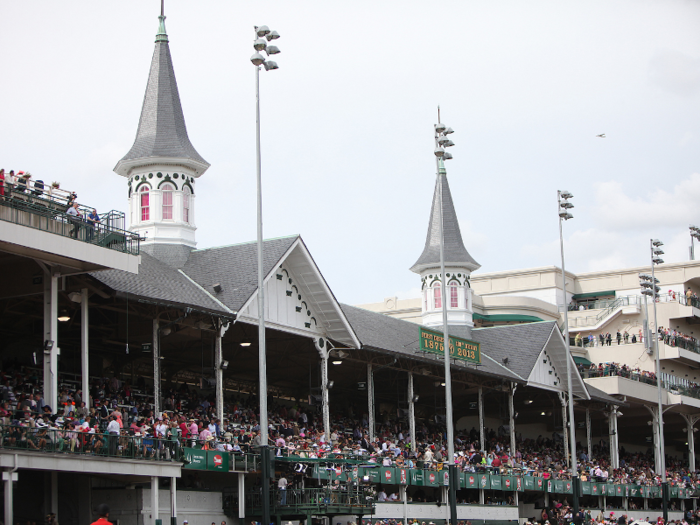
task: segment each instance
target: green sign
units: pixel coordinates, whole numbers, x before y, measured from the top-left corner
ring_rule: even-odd
[[[184,448],[184,453],[185,459],[187,463],[184,466],[185,469],[191,469],[206,470],[207,466],[207,460],[206,451],[197,449],[189,448]]]
[[[467,473],[463,473],[464,478],[465,482],[462,486],[466,488],[470,488],[474,489],[479,488],[478,474],[471,472]]]
[[[491,475],[490,477],[491,487],[489,487],[493,490],[502,490],[502,477],[499,475]]]
[[[535,480],[536,479],[531,476],[527,476],[523,478],[524,485],[524,489],[527,490],[535,490]]]
[[[588,482],[581,482],[581,491],[583,495],[590,495],[591,493],[591,484]]]
[[[478,364],[481,364],[480,349],[480,343],[450,336],[449,352],[450,358]],[[441,333],[420,328],[420,350],[431,353],[440,355],[444,355],[444,337]]]
[[[517,489],[517,485],[516,478],[513,476],[503,476],[502,479],[502,490],[505,491],[516,491]]]
[[[424,474],[423,470],[414,469],[410,469],[409,474],[410,484],[416,486],[424,486]]]
[[[228,472],[229,470],[229,452],[211,451],[207,451],[207,470],[221,471]]]

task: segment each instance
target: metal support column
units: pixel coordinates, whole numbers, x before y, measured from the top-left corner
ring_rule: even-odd
[[[373,371],[373,367],[370,362],[367,366],[367,382],[368,404],[368,415],[369,437],[370,443],[373,443],[375,438],[375,425],[374,402],[374,392]]]
[[[616,469],[619,468],[619,443],[617,433],[617,407],[613,407],[607,414],[609,426],[609,453],[611,466]]]
[[[177,486],[177,477],[171,477],[170,484],[170,496],[171,520],[171,525],[177,525],[177,492],[176,494]]]
[[[151,479],[151,525],[155,525],[157,519],[159,519],[159,478],[156,476],[152,476]]]
[[[329,395],[328,384],[329,380],[328,375],[328,352],[325,350],[322,351],[322,368],[321,372],[322,388],[322,407],[323,425],[326,443],[331,443],[331,438],[330,414],[329,407]]]
[[[13,524],[13,484],[18,478],[17,472],[13,471],[4,471],[2,474],[4,482],[4,523],[9,524]]]
[[[223,359],[222,342],[223,333],[226,329],[221,326],[221,322],[217,320],[217,330],[215,344],[215,383],[216,393],[215,398],[216,416],[220,421],[220,427],[223,428],[224,410],[223,375],[223,371],[221,367]]]
[[[53,413],[57,413],[58,385],[58,356],[60,353],[58,346],[58,284],[59,274],[44,275],[44,276],[44,319],[45,343],[43,356],[44,380],[44,402],[50,406]]]
[[[411,451],[414,452],[417,450],[416,443],[416,427],[415,422],[414,383],[413,372],[408,372],[408,408],[409,428]]]
[[[153,342],[152,344],[153,348],[153,377],[154,399],[154,415],[156,418],[161,415],[161,383],[160,352],[159,329],[159,323],[158,319],[153,319],[153,328],[152,332]]]
[[[408,519],[407,521],[408,511],[407,488],[404,484],[399,487],[399,496],[403,504],[403,521],[402,519],[404,525],[408,525]]]
[[[479,424],[480,450],[485,453],[485,437],[484,422],[483,399],[483,387],[479,386],[478,391],[478,402]]]
[[[238,475],[238,512],[239,524],[245,519],[245,474],[241,472]]]
[[[695,463],[694,436],[695,429],[694,426],[700,419],[700,416],[696,415],[692,415],[680,413],[687,425],[687,439],[688,451],[689,467],[690,471],[694,472],[696,470]]]
[[[510,442],[510,457],[515,465],[516,447],[515,423],[514,400],[514,394],[518,386],[515,383],[511,383],[509,391],[509,420]]]
[[[88,409],[91,405],[89,395],[89,319],[88,296],[88,289],[84,287],[81,291],[81,359],[82,399]]]
[[[656,474],[660,474],[659,442],[658,433],[658,408],[644,405],[650,413],[652,417],[652,425],[654,448],[655,466],[655,470]]]
[[[567,466],[570,466],[571,464],[569,453],[568,438],[567,413],[567,405],[566,401],[565,394],[560,391],[558,394],[562,408],[563,441],[564,445],[564,455],[567,462]]]
[[[590,409],[586,407],[586,429],[587,443],[588,461],[592,461],[592,447],[591,430],[591,426]]]

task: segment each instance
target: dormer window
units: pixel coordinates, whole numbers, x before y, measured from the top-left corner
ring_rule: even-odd
[[[190,213],[190,200],[191,192],[188,186],[185,186],[183,192],[183,219],[185,223],[190,223],[189,211]]]
[[[168,183],[162,185],[162,216],[163,220],[173,220],[173,196],[174,186]]]
[[[146,185],[144,185],[139,189],[140,195],[141,222],[150,220],[150,211],[149,198],[150,196],[149,191],[149,187]]]
[[[439,283],[434,285],[434,301],[435,309],[439,309],[442,308],[442,302],[441,287]]]

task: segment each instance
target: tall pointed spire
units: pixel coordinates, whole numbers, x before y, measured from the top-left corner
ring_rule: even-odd
[[[464,245],[448,182],[445,168],[442,159],[440,159],[437,179],[434,194],[425,246],[423,252],[417,261],[410,269],[417,274],[426,269],[440,266],[440,191],[442,191],[442,209],[444,236],[444,254],[446,266],[466,268],[473,272],[481,267],[470,255]]]
[[[188,136],[173,67],[165,25],[162,3],[161,12],[149,77],[135,142],[130,150],[117,164],[113,171],[123,176],[128,176],[133,167],[142,166],[144,162],[155,163],[177,163],[191,168],[197,177],[206,171],[210,165],[200,156],[191,143]]]

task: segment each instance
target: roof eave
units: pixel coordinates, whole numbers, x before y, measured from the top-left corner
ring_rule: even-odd
[[[438,261],[436,262],[423,262],[425,263],[418,262],[411,267],[409,271],[419,274],[425,270],[432,268],[440,267],[440,262]],[[465,268],[471,271],[476,271],[482,266],[477,263],[467,262],[453,262],[445,261],[445,267],[452,267]]]
[[[183,157],[166,157],[154,156],[152,157],[145,157],[130,159],[122,159],[118,162],[113,170],[116,173],[124,177],[129,177],[133,169],[143,167],[161,165],[183,166],[193,171],[196,179],[208,170],[210,164],[205,161],[199,161],[194,159]]]

